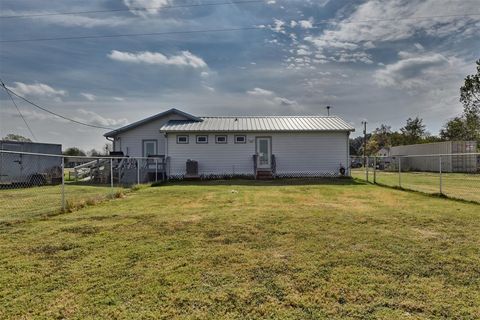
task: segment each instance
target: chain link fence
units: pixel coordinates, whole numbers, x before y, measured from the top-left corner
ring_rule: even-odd
[[[367,181],[375,184],[400,188],[432,194],[444,195],[453,198],[476,202],[480,203],[480,153],[465,153],[461,154],[419,155],[380,157],[351,157],[351,169],[352,177]]]
[[[121,197],[136,185],[164,181],[166,177],[166,162],[164,158],[157,157],[147,158],[117,157],[76,157],[0,150],[0,220],[19,219],[27,218],[37,215],[48,215],[66,211],[72,211],[108,199]]]

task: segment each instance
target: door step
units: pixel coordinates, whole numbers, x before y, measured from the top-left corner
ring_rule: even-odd
[[[259,180],[269,180],[273,179],[273,175],[271,170],[257,170],[257,173],[256,178]]]

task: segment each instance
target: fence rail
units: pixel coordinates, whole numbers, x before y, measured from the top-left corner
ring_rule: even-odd
[[[351,157],[352,177],[370,182],[376,184],[400,188],[432,194],[444,195],[453,198],[476,202],[480,203],[480,153],[460,153],[454,154],[414,155],[404,155],[385,157]]]
[[[0,150],[0,215],[2,219],[6,217],[15,218],[29,217],[33,214],[49,214],[82,206],[108,198],[120,196],[132,186],[138,184],[165,181],[168,162],[164,157],[90,157],[68,156]]]

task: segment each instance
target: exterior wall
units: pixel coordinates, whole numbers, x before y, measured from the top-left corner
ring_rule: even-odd
[[[143,140],[153,140],[157,141],[157,154],[161,155],[165,155],[165,139],[164,134],[159,131],[160,127],[162,126],[170,120],[187,120],[187,118],[176,114],[170,114],[158,119],[121,133],[115,136],[113,145],[114,151],[121,151],[126,155],[134,157],[143,157]]]
[[[276,159],[276,171],[278,176],[338,176],[340,166],[348,167],[348,134],[344,132],[326,132],[318,133],[236,133],[240,135],[247,135],[247,142],[243,144],[234,144],[234,133],[209,133],[209,144],[196,144],[196,134],[169,133],[167,141],[167,155],[169,159],[169,175],[173,177],[180,177],[184,175],[186,170],[186,161],[190,159],[198,161],[200,175],[254,175],[254,169],[253,156],[256,152],[255,137],[272,137],[272,153]],[[228,135],[228,144],[215,144],[215,135]],[[177,144],[176,139],[177,135],[189,135],[189,144]]]

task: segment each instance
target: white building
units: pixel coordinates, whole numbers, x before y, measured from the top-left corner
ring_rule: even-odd
[[[324,176],[339,176],[342,168],[348,171],[349,157],[349,134],[355,129],[343,120],[335,116],[312,116],[222,117],[197,117],[175,109],[172,109],[105,134],[108,139],[113,142],[114,151],[133,157],[149,157],[156,156],[166,159],[166,176],[182,178],[186,175],[186,164],[189,159],[198,162],[198,175],[204,177],[241,176],[257,176],[261,175],[287,177]]]

